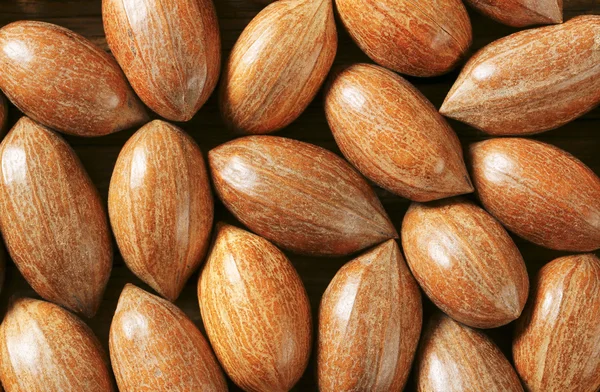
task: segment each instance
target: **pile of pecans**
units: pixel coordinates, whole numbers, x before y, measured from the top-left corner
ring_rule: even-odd
[[[316,381],[319,391],[401,391],[411,372],[418,391],[600,391],[600,259],[592,253],[600,248],[600,177],[578,159],[555,146],[522,137],[558,128],[600,105],[600,16],[578,16],[562,24],[562,0],[466,0],[479,11],[500,22],[517,27],[553,24],[521,31],[491,43],[468,59],[439,111],[400,74],[423,77],[442,75],[461,65],[472,42],[471,21],[461,0],[335,0],[338,17],[354,41],[377,64],[353,64],[330,71],[338,49],[333,0],[280,0],[265,7],[244,29],[221,72],[221,46],[217,15],[211,0],[102,0],[103,23],[113,57],[73,31],[45,22],[19,21],[0,28],[0,90],[24,114],[0,144],[0,229],[12,260],[41,299],[14,298],[0,327],[0,378],[5,391],[115,391],[114,378],[120,391],[227,391],[226,375],[244,391],[289,391],[304,373],[315,341]],[[74,151],[57,132],[92,138],[139,127],[118,156],[109,185],[108,211]],[[113,264],[112,233],[127,267],[158,295],[129,284],[124,287],[110,327],[110,362],[96,336],[74,312],[91,319],[100,307]],[[282,250],[317,257],[356,255],[333,278],[323,296],[314,329],[308,296],[299,275]],[[190,121],[215,90],[220,77],[219,104],[225,125],[240,136],[208,152],[208,167],[197,143],[171,122]],[[271,135],[296,120],[323,87],[326,120],[345,159],[313,144]],[[531,284],[523,258],[508,231],[542,247],[571,253],[545,265]],[[174,304],[189,278],[201,267],[197,297],[208,341],[191,320]],[[396,195],[413,201],[399,228],[394,227],[368,180]],[[469,146],[464,158],[460,141],[443,116],[468,124],[495,137]],[[515,322],[511,362],[482,330]],[[213,220],[214,193],[245,229]],[[422,292],[439,308],[423,328]],[[5,126],[8,102],[0,95],[0,128]],[[462,195],[475,192],[480,205]]]

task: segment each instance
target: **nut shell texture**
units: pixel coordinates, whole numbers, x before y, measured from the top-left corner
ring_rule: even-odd
[[[138,125],[146,121],[147,117],[145,110],[129,86],[119,66],[111,56],[80,35],[62,27],[43,22],[31,21],[18,21],[5,26],[0,31],[0,87],[11,101],[25,114],[42,124],[65,133],[81,136],[99,136],[108,134]]]
[[[514,369],[498,347],[486,335],[479,331],[461,324],[438,312],[430,320],[421,339],[415,366],[415,378],[418,392],[523,392],[520,381]]]
[[[271,4],[261,11],[245,28],[232,50],[222,78],[220,94],[220,108],[226,123],[237,132],[249,134],[262,134],[274,132],[290,124],[302,113],[313,99],[324,81],[332,65],[337,49],[337,36],[333,11],[332,0],[280,0]]]
[[[164,118],[175,121],[189,121],[211,94],[215,87],[219,76],[221,51],[218,21],[212,0],[103,0],[103,20],[108,44],[127,77],[133,88],[146,105]]]
[[[543,391],[572,391],[591,392],[600,390],[600,322],[600,260],[594,254],[584,254],[558,258],[542,268],[533,287],[531,298],[522,317],[518,322],[513,345],[513,355],[516,367],[527,389],[532,392]]]
[[[467,193],[473,191],[462,156],[462,148],[456,135],[432,104],[414,87],[404,79],[392,72],[378,66],[366,64],[355,64],[341,71],[332,80],[326,93],[325,106],[327,120],[338,145],[346,158],[366,176],[382,187],[396,194],[416,201],[427,201]]]
[[[572,155],[554,146],[533,140],[510,138],[497,138],[474,144],[470,148],[470,159],[472,167],[472,178],[479,197],[484,207],[511,231],[524,238],[539,245],[552,249],[570,251],[590,251],[600,248],[600,179],[593,171]]]
[[[284,248],[303,254],[330,256],[349,254],[398,236],[377,197],[367,182],[341,158],[329,151],[311,144],[274,136],[249,136],[226,143],[210,151],[209,156],[210,169],[216,190],[226,207],[243,223],[253,231]]]
[[[413,203],[406,214],[402,225],[402,243],[411,271],[429,298],[442,310],[456,320],[470,326],[480,328],[494,328],[508,323],[519,317],[527,299],[529,284],[528,275],[522,256],[511,238],[502,225],[480,207],[461,198],[440,200],[427,204]]]
[[[560,127],[589,111],[600,103],[600,15],[588,15],[574,18],[563,24],[518,32],[489,44],[472,57],[465,66],[446,98],[439,111],[446,116],[467,123],[491,135],[525,135],[538,133]]]
[[[122,293],[110,328],[110,357],[120,392],[148,392],[167,391],[171,392],[206,391],[228,391],[223,374],[209,345],[201,333],[187,316],[173,304],[132,285],[127,284]]]
[[[562,23],[563,19],[562,11],[563,5],[563,0],[538,0],[534,1],[524,0],[467,0],[467,3],[485,15],[501,23],[515,27],[523,27],[532,25]]]
[[[397,72],[414,76],[426,77],[440,75],[453,69],[466,53],[472,41],[471,24],[466,10],[461,0],[422,0],[418,2],[411,0],[370,0],[366,2],[358,0],[336,0],[336,5],[342,22],[358,46],[376,63]]]
[[[336,275],[325,292],[321,303],[319,319],[318,363],[318,382],[320,391],[371,391],[376,392],[401,391],[406,382],[417,346],[421,330],[422,318],[421,296],[417,285],[403,259],[395,240],[390,240],[346,264]]]
[[[107,358],[98,340],[86,324],[74,315],[58,306],[44,301],[23,298],[15,301],[11,304],[0,328],[0,375],[4,389],[8,392],[37,392],[60,391],[85,392],[113,392],[113,386]]]
[[[201,313],[207,334],[218,358],[225,370],[234,382],[246,391],[289,391],[299,379],[307,366],[311,345],[311,320],[309,300],[301,280],[293,266],[281,251],[264,239],[248,232],[228,225],[218,225],[216,239],[199,281],[198,291]]]
[[[200,264],[207,250],[213,219],[213,203],[208,176],[201,151],[191,137],[178,128],[160,120],[155,120],[140,129],[124,146],[115,165],[109,191],[109,210],[112,227],[120,250],[127,265],[137,276],[166,298],[172,301],[176,299],[190,276]]]
[[[107,217],[100,196],[75,153],[59,135],[23,116],[5,138],[0,146],[0,222],[3,236],[12,259],[26,280],[39,295],[48,300],[89,317],[94,315],[100,304],[112,267],[112,247]]]

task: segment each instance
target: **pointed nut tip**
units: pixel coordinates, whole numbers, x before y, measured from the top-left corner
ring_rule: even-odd
[[[172,303],[175,303],[179,296],[183,288],[182,286],[180,289],[171,290],[167,288],[165,289],[161,288],[159,291],[159,289],[155,289],[158,294],[163,298]]]
[[[91,305],[77,311],[77,313],[79,313],[85,317],[85,318],[89,319],[93,318],[96,314],[98,310],[99,306],[99,304],[97,305]],[[72,309],[68,309],[66,310],[70,310]]]
[[[448,117],[452,118],[453,110],[451,100],[447,97],[444,101],[439,109],[439,113],[446,117]]]

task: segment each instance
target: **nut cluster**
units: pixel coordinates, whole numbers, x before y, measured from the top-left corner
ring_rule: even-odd
[[[19,20],[0,29],[0,128],[7,126],[8,100],[23,114],[0,143],[0,227],[10,258],[41,299],[13,298],[0,327],[0,381],[7,392],[227,391],[229,380],[247,392],[290,391],[306,371],[313,350],[316,363],[315,385],[323,392],[383,392],[404,390],[411,372],[417,391],[600,391],[600,259],[593,252],[600,249],[600,177],[578,159],[555,146],[523,137],[560,127],[600,105],[600,15],[579,16],[563,23],[561,0],[466,0],[476,10],[503,24],[528,28],[493,42],[468,58],[473,35],[469,15],[461,0],[280,0],[267,5],[245,28],[222,66],[219,21],[212,0],[102,0],[102,18],[111,55],[77,33],[51,23]],[[110,180],[107,208],[74,150],[59,134],[94,137],[139,127],[120,152]],[[148,291],[128,283],[123,289],[111,322],[107,353],[88,325],[77,314],[93,319],[101,305],[113,264],[112,232],[127,268],[148,286]],[[315,321],[305,286],[285,251],[317,258],[351,256],[323,293]],[[191,135],[167,121],[184,122],[192,119],[216,90],[224,125],[237,137],[208,151],[207,160]],[[343,156],[303,141],[270,135],[294,122],[321,91],[327,124]],[[458,67],[463,68],[439,110],[401,74],[420,77],[440,76]],[[530,282],[526,263],[510,233],[542,247],[569,253],[548,263]],[[349,64],[331,69],[338,50],[337,27],[343,27],[374,64]],[[198,303],[205,334],[174,303],[196,270]],[[412,202],[399,227],[394,226],[371,184]],[[446,118],[461,121],[492,137],[469,146],[465,151]],[[510,361],[484,330],[516,322]],[[231,212],[237,223],[214,222],[215,200]],[[427,297],[436,309],[430,316],[422,308]]]

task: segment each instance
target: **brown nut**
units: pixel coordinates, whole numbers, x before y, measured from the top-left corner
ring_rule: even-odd
[[[111,180],[108,200],[110,219],[117,243],[126,264],[136,275],[164,297],[172,301],[176,300],[188,279],[200,264],[207,250],[213,219],[213,201],[208,176],[201,151],[191,137],[177,127],[156,119],[143,127],[133,135],[123,148],[116,163]]]
[[[396,194],[417,201],[426,201],[473,192],[463,159],[462,148],[456,135],[436,109],[419,91],[403,78],[392,72],[378,66],[367,64],[355,64],[339,72],[330,83],[326,92],[325,109],[328,122],[337,143],[345,157],[366,176],[382,187]]]
[[[540,24],[549,24],[562,23],[563,19],[562,11],[563,5],[563,0],[538,0],[534,1],[524,0],[467,0],[468,3],[483,14],[501,23],[515,27],[522,27]]]
[[[44,301],[22,298],[11,303],[0,328],[0,377],[6,392],[36,392],[59,391],[88,392],[110,392],[114,390],[107,357],[98,340],[86,324],[74,315],[58,306]]]
[[[483,48],[468,61],[446,98],[440,110],[443,115],[464,122],[492,135],[522,135],[533,134],[557,128],[588,112],[600,103],[600,15],[589,15],[574,18],[563,24],[522,31],[500,39]]]
[[[420,343],[415,365],[415,375],[417,390],[423,392],[522,392],[523,388],[515,371],[509,362],[500,350],[486,335],[479,331],[458,323],[442,313],[438,312],[432,316],[428,323]]]
[[[189,121],[206,101],[216,86],[220,69],[220,39],[218,21],[212,0],[102,0],[102,13],[106,38],[111,50],[137,94],[148,107],[166,119],[177,121]]]
[[[471,24],[466,9],[460,0],[421,0],[417,3],[411,0],[379,0],[366,3],[360,0],[336,0],[336,5],[342,22],[358,46],[375,62],[385,67],[401,73],[414,76],[427,77],[443,74],[453,69],[466,53],[471,44],[472,38]]]
[[[107,217],[98,192],[73,150],[59,135],[24,116],[17,123],[5,138],[0,147],[0,225],[9,253],[25,279],[41,297],[91,318],[99,307],[112,267],[112,247]]]
[[[311,317],[309,300],[301,280],[293,266],[281,251],[263,238],[232,226],[220,224],[217,228],[216,239],[198,284],[198,294],[201,313],[207,334],[218,358],[227,373],[236,384],[248,391],[289,391],[302,375],[308,363],[311,345]]]
[[[210,151],[209,164],[216,191],[228,209],[243,223],[253,231],[286,249],[305,254],[331,256],[349,254],[398,236],[394,228],[377,197],[367,182],[341,158],[329,151],[314,145],[276,136],[249,136],[226,143]]]
[[[539,245],[552,249],[571,251],[590,251],[600,248],[600,179],[593,171],[572,155],[554,146],[533,140],[513,138],[497,138],[473,144],[469,152],[472,169],[472,179],[483,206],[505,226],[518,235]]]
[[[191,391],[227,391],[225,378],[209,345],[202,334],[188,317],[176,306],[133,285],[127,284],[121,294],[110,328],[110,357],[120,392]]]
[[[333,13],[332,0],[280,0],[269,5],[258,14],[244,30],[233,48],[222,78],[220,92],[220,108],[226,123],[237,132],[249,134],[262,134],[274,132],[290,124],[302,113],[313,99],[324,81],[332,65],[337,49],[337,36]]]
[[[68,134],[83,136],[99,136],[108,134],[138,125],[146,121],[147,117],[145,110],[129,86],[120,68],[111,56],[80,35],[62,27],[43,22],[31,21],[18,21],[3,27],[0,31],[0,87],[11,101],[28,116],[42,124]]]
[[[513,347],[513,354],[515,365],[528,391],[571,391],[592,392],[600,390],[600,358],[598,354],[600,345],[600,268],[600,260],[592,254],[583,254],[558,258],[541,269],[533,286],[531,297],[522,317],[518,320]]]
[[[413,203],[406,214],[402,226],[402,243],[408,263],[413,274],[427,295],[437,306],[454,319],[469,326],[480,328],[494,328],[508,323],[518,318],[526,303],[529,287],[528,274],[521,254],[506,230],[491,216],[481,208],[462,198],[442,200],[426,204]]]
[[[405,263],[395,240],[390,240],[344,265],[332,280],[323,296],[320,308],[319,321],[318,355],[317,360],[319,390],[323,392],[364,391],[401,391],[406,383],[421,332],[422,316],[421,296],[417,285]]]

